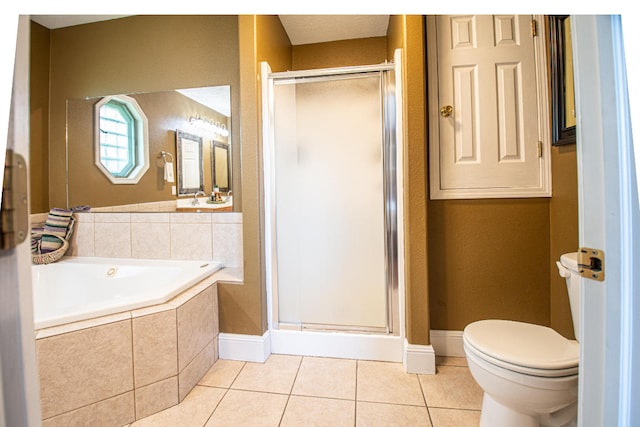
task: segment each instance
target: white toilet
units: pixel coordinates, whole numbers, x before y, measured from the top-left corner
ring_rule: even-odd
[[[567,339],[548,327],[520,322],[503,320],[483,320],[470,323],[463,332],[463,344],[472,376],[484,391],[480,427],[509,427],[572,426],[576,424],[578,383],[579,345],[577,341]],[[563,254],[557,264],[560,275],[566,279],[574,327],[575,336],[579,337],[579,318],[580,302],[579,277],[576,253]]]

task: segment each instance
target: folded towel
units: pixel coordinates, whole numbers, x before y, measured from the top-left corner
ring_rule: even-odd
[[[61,238],[66,238],[71,220],[72,212],[71,210],[57,208],[53,208],[49,213],[48,217],[45,223],[43,234],[41,241],[40,248],[41,253],[46,253],[54,251],[61,247],[63,243],[57,236]]]
[[[86,212],[90,211],[91,207],[86,205],[79,205],[81,206],[72,207],[71,210],[73,212]]]

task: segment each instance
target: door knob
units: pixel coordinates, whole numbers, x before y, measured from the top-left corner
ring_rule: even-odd
[[[453,108],[451,105],[447,105],[440,108],[440,115],[445,118],[451,116],[453,112]]]

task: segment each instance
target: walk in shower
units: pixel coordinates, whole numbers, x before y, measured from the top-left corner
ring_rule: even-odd
[[[371,358],[397,360],[401,354],[400,287],[402,276],[398,267],[401,254],[401,160],[399,122],[399,73],[395,63],[370,66],[274,73],[263,71],[263,116],[265,120],[264,154],[266,254],[270,325],[273,351],[298,354],[318,354],[313,348],[323,347],[324,356],[340,356],[327,348],[344,346],[344,339],[354,345],[363,340],[378,348],[382,342],[394,356],[365,356]]]

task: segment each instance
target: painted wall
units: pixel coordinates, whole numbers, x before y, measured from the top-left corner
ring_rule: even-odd
[[[32,212],[44,212],[49,210],[49,199],[48,176],[49,171],[48,158],[49,154],[48,139],[49,115],[49,92],[48,88],[49,76],[49,56],[50,30],[36,23],[31,22],[30,50],[32,54],[30,60],[30,163],[30,200]]]
[[[58,29],[50,30],[50,69],[49,192],[49,206],[66,206],[65,177],[65,164],[66,100],[100,96],[111,94],[164,91],[183,88],[231,84],[232,120],[232,135],[240,135],[238,20],[237,16],[173,15],[156,16],[136,16]],[[239,161],[233,175],[236,211],[241,209],[241,175]],[[240,143],[233,145],[233,159],[240,159]],[[46,51],[32,52],[33,56],[47,55]]]
[[[426,185],[427,165],[427,149],[425,73],[424,26],[422,17],[413,15],[395,15],[390,17],[388,33],[388,58],[393,58],[393,52],[398,48],[403,48],[404,114],[404,149],[405,213],[404,217],[405,231],[405,271],[407,339],[410,344],[428,345],[430,341],[430,323],[429,302],[430,296],[428,268],[431,262],[427,252],[427,189]]]
[[[387,37],[373,37],[362,39],[346,40],[330,42],[301,45],[296,45],[292,47],[292,70],[300,70],[351,66],[375,64],[383,63],[387,58]]]
[[[575,339],[565,279],[559,276],[556,264],[562,254],[576,251],[579,245],[578,228],[578,194],[576,145],[565,146],[552,148],[552,162],[553,196],[550,203],[550,326],[561,334],[570,339]]]

